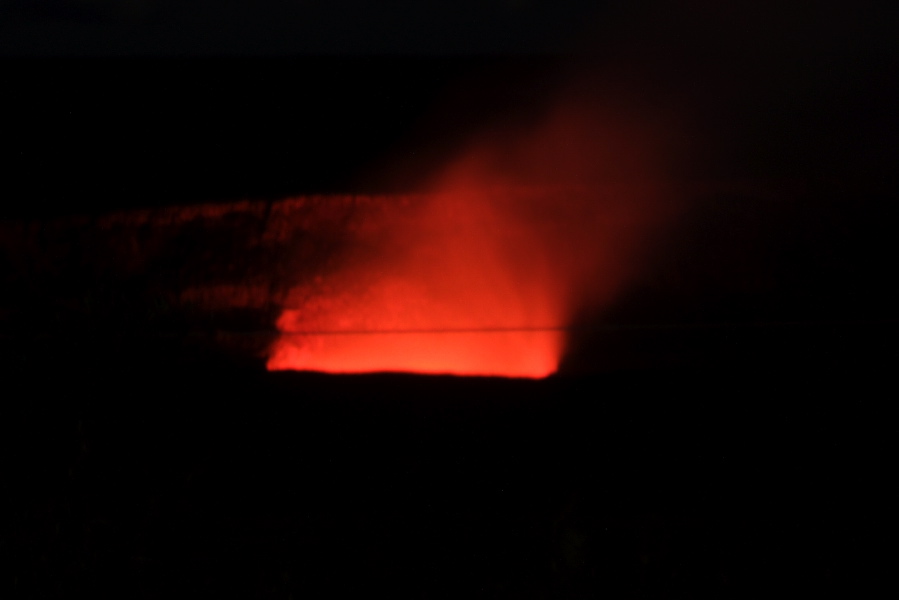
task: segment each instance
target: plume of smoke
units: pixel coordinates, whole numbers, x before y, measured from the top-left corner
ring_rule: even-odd
[[[661,132],[641,116],[576,98],[555,103],[535,125],[521,129],[500,129],[475,136],[467,148],[437,172],[422,199],[405,209],[367,215],[342,264],[317,283],[301,283],[277,324],[283,334],[273,348],[268,368],[346,372],[369,371],[405,371],[541,377],[555,372],[564,350],[566,331],[578,313],[611,302],[639,266],[641,252],[666,214]]]

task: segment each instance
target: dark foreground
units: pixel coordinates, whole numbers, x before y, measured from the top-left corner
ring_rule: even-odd
[[[57,344],[55,353],[32,348],[5,356],[9,386],[3,404],[4,562],[13,568],[6,581],[20,596],[83,597],[356,597],[380,592],[395,597],[607,597],[624,598],[761,597],[784,592],[803,597],[860,595],[887,565],[882,544],[890,476],[888,402],[897,388],[884,365],[823,368],[810,364],[640,370],[526,381],[381,375],[348,377],[264,372],[260,366],[214,357],[188,362],[161,343],[120,343],[119,347]]]

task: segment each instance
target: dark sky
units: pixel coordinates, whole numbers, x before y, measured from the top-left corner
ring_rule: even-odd
[[[493,0],[365,2],[361,0],[0,0],[0,108],[7,119],[0,126],[7,189],[30,205],[45,206],[52,197],[80,211],[88,204],[200,201],[352,189],[358,174],[378,170],[387,159],[425,156],[434,149],[451,151],[452,139],[553,92],[546,68],[530,59],[589,56],[590,73],[601,95],[610,84],[625,89],[650,113],[671,110],[685,121],[704,154],[696,157],[699,177],[752,178],[891,177],[896,154],[899,53],[891,9],[881,2],[766,2],[694,0],[675,1]]]
[[[862,44],[890,42],[891,11],[885,2],[713,2],[705,0],[615,2],[611,0],[433,0],[429,2],[341,0],[0,0],[0,54],[10,56],[177,56],[335,54],[523,54],[560,53],[617,46],[620,38],[635,40],[652,51],[667,54],[695,46],[712,59],[724,49],[740,49],[755,61],[780,56],[787,61],[819,56],[825,63],[837,56],[849,57]]]
[[[567,51],[581,39],[585,27],[618,11],[610,3],[581,0],[461,0],[367,2],[362,0],[187,0],[4,0],[0,5],[5,14],[0,29],[0,51],[6,54],[74,55],[259,55],[313,53],[343,54],[402,53],[406,54],[531,53]]]

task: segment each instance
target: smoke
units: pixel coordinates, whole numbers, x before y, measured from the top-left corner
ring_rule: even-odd
[[[657,228],[664,222],[670,206],[666,201],[665,128],[624,107],[573,93],[551,104],[530,126],[499,126],[475,136],[464,150],[439,169],[419,201],[363,215],[338,265],[319,279],[297,283],[277,323],[281,335],[273,347],[267,368],[326,371],[335,373],[389,371],[542,378],[555,372],[563,355],[570,330],[577,316],[611,303],[636,272]]]

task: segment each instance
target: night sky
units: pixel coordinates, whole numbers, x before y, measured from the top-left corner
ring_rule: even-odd
[[[337,2],[265,0],[257,2],[226,2],[147,0],[106,1],[102,0],[42,0],[38,2],[4,2],[3,49],[7,53],[69,55],[242,55],[407,53],[426,54],[536,53],[566,51],[592,22],[618,12],[610,3],[574,1],[554,2],[518,1],[409,3],[405,2],[374,3],[358,1]]]
[[[11,184],[21,198],[73,195],[73,188],[83,191],[76,203],[147,202],[173,187],[183,187],[179,201],[287,194],[382,185],[373,174],[397,161],[449,151],[453,141],[504,115],[533,109],[567,82],[581,79],[598,91],[624,90],[637,110],[669,111],[684,123],[690,139],[689,178],[770,179],[846,177],[867,181],[890,178],[895,157],[897,44],[886,3],[819,3],[812,9],[797,3],[636,2],[626,3],[508,1],[371,4],[364,2],[198,2],[71,0],[5,1],[1,4],[0,49],[4,94],[3,156]],[[112,183],[118,176],[142,185]]]

